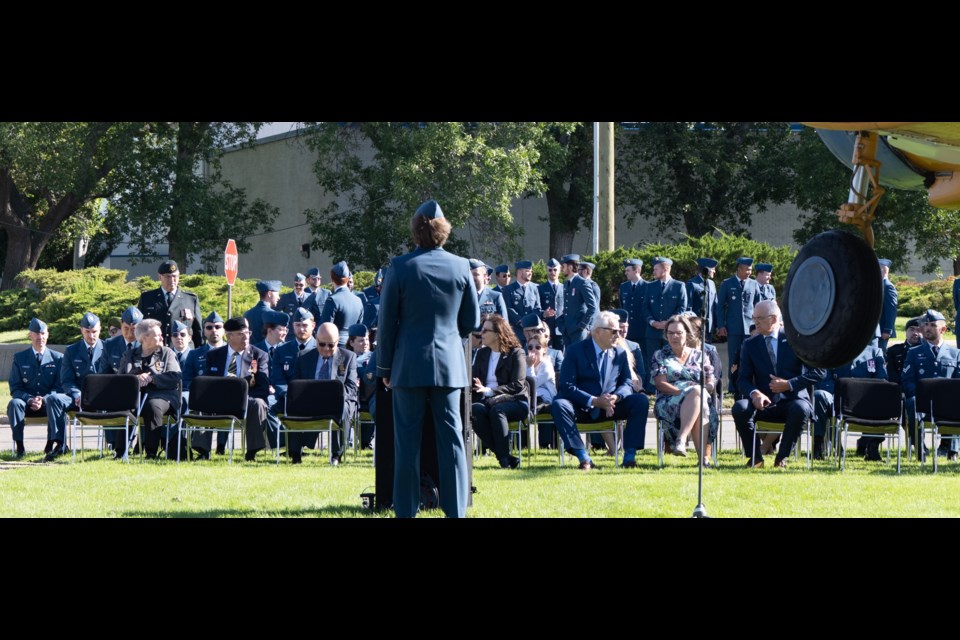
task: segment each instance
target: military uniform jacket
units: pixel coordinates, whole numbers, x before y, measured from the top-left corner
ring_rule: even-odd
[[[913,347],[907,343],[903,342],[891,346],[887,348],[886,358],[888,379],[892,382],[899,384],[901,381],[901,373],[908,351]]]
[[[263,312],[272,310],[268,303],[262,300],[242,315],[247,320],[251,336],[251,342],[259,341],[264,339],[263,330]]]
[[[323,309],[327,300],[332,293],[328,290],[322,287],[317,290],[307,295],[307,300],[304,308],[312,313],[317,324],[319,324]],[[292,322],[290,326],[292,332]]]
[[[561,314],[563,310],[563,285],[560,281],[555,284],[548,281],[537,285],[541,311],[545,311],[550,308],[554,309],[557,315]],[[550,317],[545,319],[549,321]]]
[[[703,317],[703,310],[706,305],[706,318],[707,336],[711,333],[715,326],[718,304],[715,283],[710,279],[705,279],[699,274],[686,283],[688,299],[691,311],[699,317]]]
[[[181,369],[182,373],[183,389],[184,392],[189,392],[192,381],[195,377],[206,375],[206,361],[207,353],[213,348],[207,343],[189,352],[185,362]]]
[[[960,378],[960,351],[955,347],[951,346],[945,342],[941,344],[938,357],[934,358],[932,347],[926,340],[922,340],[920,344],[908,350],[901,374],[901,388],[906,397],[915,397],[917,380],[929,378]]]
[[[357,406],[359,385],[356,354],[345,349],[338,348],[331,359],[330,367],[330,379],[340,380],[344,386],[344,392],[345,416],[352,415]],[[304,351],[303,355],[297,359],[293,379],[316,379],[317,367],[321,357],[317,348],[309,351]]]
[[[653,321],[664,321],[675,315],[689,310],[686,288],[684,283],[672,278],[664,283],[657,281],[650,282],[645,287],[641,314],[644,320],[645,330],[645,338],[650,339],[662,338],[664,334],[663,329],[657,329],[649,324]]]
[[[536,284],[531,282],[521,285],[518,281],[514,281],[503,290],[503,297],[507,308],[509,324],[522,336],[521,319],[529,313],[534,313],[542,317],[539,292]]]
[[[776,292],[774,286],[771,284],[762,284],[757,283],[757,293],[754,301],[754,305],[762,301],[769,300],[776,300]]]
[[[644,336],[644,321],[642,315],[642,308],[645,288],[648,282],[641,279],[635,284],[629,280],[622,283],[619,288],[619,307],[627,311],[629,324],[627,338],[636,341],[642,340]]]
[[[168,308],[166,300],[166,294],[162,287],[141,293],[137,307],[142,312],[145,319],[155,319],[161,322],[162,333],[165,344],[169,344],[170,336],[170,328],[173,320],[178,320],[187,326],[194,345],[204,344],[201,322],[202,318],[198,297],[193,293],[185,291],[179,286]]]
[[[380,299],[380,295],[377,291],[375,286],[371,285],[364,290],[365,301],[364,302],[363,324],[369,329],[373,329],[377,327],[377,323],[379,311]]]
[[[122,358],[117,371],[120,374],[131,374],[138,375],[149,371],[152,377],[152,382],[145,387],[141,387],[141,393],[148,394],[153,398],[163,399],[178,407],[180,401],[179,397],[182,378],[181,369],[175,352],[168,347],[161,347],[145,358],[140,345],[127,351]]]
[[[587,331],[592,325],[595,317],[599,310],[599,300],[593,287],[592,282],[584,279],[578,273],[571,278],[565,281],[563,285],[563,313],[558,320],[558,327],[563,334],[572,334],[578,331]]]
[[[294,378],[296,361],[303,353],[316,349],[316,339],[312,337],[304,343],[304,350],[299,349],[300,344],[296,339],[286,342],[275,350],[270,362],[269,382],[274,388],[274,395],[278,400],[285,397],[289,381]]]
[[[838,368],[826,369],[826,374],[824,379],[816,385],[817,389],[831,393],[835,393],[836,381],[842,378],[862,378],[889,379],[884,355],[880,347],[868,344],[863,351],[850,362]]]
[[[295,291],[292,291],[282,294],[279,298],[276,309],[285,313],[289,316],[299,307],[304,306],[311,294],[304,291],[302,298],[303,299],[298,301]]]
[[[329,296],[324,304],[318,323],[332,322],[339,328],[339,346],[343,348],[348,339],[347,330],[351,325],[362,323],[363,317],[363,304],[359,297],[353,294],[345,285],[337,288],[335,292]]]
[[[499,315],[505,319],[508,319],[508,310],[501,293],[484,286],[482,290],[477,293],[481,319],[487,314],[495,314]],[[482,320],[477,327],[478,330],[482,325]]]
[[[895,326],[898,304],[898,293],[895,286],[887,279],[883,279],[883,303],[880,318],[880,333],[889,332],[891,338],[896,337]]]
[[[45,348],[42,354],[39,367],[32,347],[23,351],[17,352],[14,356],[9,380],[9,384],[12,398],[27,402],[33,397],[46,395],[53,392],[60,392],[59,379],[63,354]]]
[[[104,373],[117,373],[124,353],[128,350],[126,341],[121,333],[113,337],[103,341],[103,354],[106,360]],[[139,342],[133,342],[131,349],[139,346]]]
[[[249,385],[248,397],[266,399],[269,395],[269,361],[266,353],[250,344],[242,353],[238,363],[237,377],[245,378]],[[226,376],[229,366],[227,359],[228,346],[224,345],[215,349],[210,350],[206,357],[207,370],[205,375],[212,376]],[[256,364],[256,373],[252,372],[254,360]]]
[[[722,282],[717,298],[718,302],[718,312],[716,316],[716,329],[725,328],[730,335],[749,335],[749,327],[753,322],[752,318],[754,307],[754,302],[758,293],[756,280],[749,278],[743,281],[743,287],[741,287],[739,278],[734,275]]]
[[[65,351],[61,366],[59,383],[62,392],[69,395],[76,401],[81,395],[82,380],[88,373],[105,373],[109,370],[103,341],[98,339],[94,346],[92,362],[88,350],[88,345],[83,340],[69,345]]]

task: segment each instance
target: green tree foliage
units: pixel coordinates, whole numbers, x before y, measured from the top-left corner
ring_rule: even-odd
[[[318,154],[314,168],[319,184],[335,199],[327,206],[306,211],[314,238],[312,246],[358,267],[374,269],[411,248],[409,220],[417,205],[430,198],[437,199],[454,228],[466,227],[477,246],[472,248],[454,231],[447,248],[459,253],[484,253],[502,256],[516,256],[522,231],[513,221],[510,211],[512,201],[527,194],[542,195],[545,181],[539,164],[543,146],[557,126],[552,123],[514,123],[456,122],[402,123],[370,122],[366,123],[314,123],[303,136],[307,146]]]
[[[591,123],[576,123],[554,123],[548,130],[548,134],[544,139],[540,164],[547,189],[545,195],[548,207],[548,218],[550,231],[549,254],[557,257],[571,253],[574,236],[583,227],[591,224],[593,207],[593,136]]]
[[[920,283],[905,276],[893,276],[891,279],[897,288],[898,292],[898,316],[916,317],[931,309],[941,312],[947,320],[948,325],[952,326],[955,314],[952,296],[953,277]]]

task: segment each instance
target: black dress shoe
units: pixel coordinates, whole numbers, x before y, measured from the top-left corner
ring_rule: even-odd
[[[198,448],[194,448],[193,450],[196,457],[201,460],[210,460],[210,452],[207,450]]]
[[[54,441],[50,440],[47,440],[43,451],[45,454],[49,454],[52,450],[53,449]]]
[[[291,464],[302,464],[302,459],[300,456],[296,456],[291,458]]]
[[[340,462],[340,457],[338,456],[332,456],[331,461],[331,465],[334,466],[339,466]]]
[[[586,471],[598,469],[597,465],[593,463],[592,459],[579,463],[579,469]]]
[[[879,445],[874,447],[867,447],[865,451],[864,458],[867,461],[882,461],[883,459],[881,455],[879,449]]]
[[[14,456],[16,460],[17,459],[21,459],[25,457],[25,451],[23,450],[17,450]]]
[[[216,454],[219,455],[226,455],[225,446],[217,446],[216,450]],[[209,460],[209,453],[207,453],[207,457]]]
[[[251,450],[246,452],[245,456],[245,460],[248,461],[255,461],[256,455],[260,450],[261,449],[256,449],[258,450]]]
[[[638,468],[637,462],[635,460],[631,460],[623,463],[621,468]]]
[[[47,452],[43,459],[45,463],[54,461],[54,460],[65,452],[63,447],[60,442],[55,442],[51,448],[49,452]]]
[[[948,452],[947,459],[949,461],[957,461],[958,459],[958,452]]]
[[[746,460],[745,466],[748,468],[764,468],[764,460],[761,456],[761,458],[757,458],[755,462],[754,462],[749,459]]]

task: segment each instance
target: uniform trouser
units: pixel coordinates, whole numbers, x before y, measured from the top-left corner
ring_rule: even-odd
[[[485,445],[493,450],[498,460],[502,462],[508,459],[510,450],[509,433],[509,422],[526,419],[529,414],[529,406],[527,402],[515,401],[506,401],[488,407],[484,402],[477,402],[472,405],[473,430]]]
[[[8,403],[7,414],[15,444],[23,442],[26,417],[46,417],[48,424],[48,439],[63,441],[65,432],[65,408],[72,404],[72,398],[54,393],[44,396],[44,405],[37,411],[29,409],[25,401],[15,398]],[[66,399],[66,403],[61,399],[56,396],[61,396]]]
[[[281,422],[277,414],[283,407],[283,403],[279,403],[274,395],[270,395],[267,399],[269,410],[267,416],[267,437],[270,447],[274,449],[284,446],[286,439],[285,434],[281,428]]]
[[[732,414],[743,445],[744,456],[752,459],[753,451],[757,449],[757,460],[763,458],[759,451],[759,445],[755,429],[755,420],[778,422],[785,422],[782,439],[777,455],[778,460],[787,457],[791,452],[794,444],[801,433],[804,421],[812,417],[814,410],[810,402],[802,398],[783,399],[761,411],[757,411],[748,399],[739,400],[733,405]]]
[[[649,409],[649,403],[646,395],[639,393],[626,396],[615,404],[613,420],[627,420],[623,436],[623,449],[644,449],[646,422]],[[595,423],[609,420],[600,409],[599,417],[592,418],[590,410],[575,409],[570,401],[563,399],[555,399],[551,406],[551,412],[555,425],[568,449],[580,450],[584,448],[576,423]]]
[[[909,397],[904,399],[904,411],[907,417],[907,436],[917,441],[916,434],[917,426],[916,397]],[[945,437],[941,436],[940,449],[945,449],[951,453],[960,452],[960,438],[954,437]],[[921,416],[927,415],[921,411]],[[923,447],[926,445],[920,444],[919,446]]]
[[[739,364],[739,359],[741,347],[746,337],[743,335],[732,335],[728,333],[727,339],[728,357],[728,363],[729,373],[732,377],[734,366]]]
[[[448,387],[393,387],[393,402],[395,458],[394,487],[394,509],[397,517],[415,517],[420,503],[420,456],[423,422],[428,407],[432,414],[436,437],[436,447],[439,471],[439,492],[440,506],[447,517],[465,517],[469,492],[466,456],[464,446],[460,408],[462,389]]]
[[[268,406],[266,400],[261,398],[249,398],[248,402],[246,424],[245,428],[247,452],[253,452],[261,450],[267,445],[264,435],[264,428],[267,423]],[[196,432],[192,436],[192,447],[209,453],[211,447],[213,431]],[[230,432],[224,432],[224,442],[226,442]]]

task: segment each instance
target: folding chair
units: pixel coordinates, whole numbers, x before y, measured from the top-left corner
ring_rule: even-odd
[[[346,426],[343,422],[343,414],[345,402],[343,382],[337,380],[291,380],[288,386],[283,424],[287,432],[306,433],[322,433],[326,431],[328,435],[328,443],[332,444],[332,436],[334,424],[344,437],[346,437]],[[329,446],[331,463],[333,454],[332,446]],[[278,449],[277,464],[280,462]]]
[[[596,433],[613,433],[615,446],[614,454],[615,462],[615,466],[620,467],[620,453],[622,446],[619,435],[624,427],[626,420],[611,420],[613,419],[594,423],[577,423],[577,428],[581,435]],[[565,447],[559,432],[557,434],[559,455],[561,466],[565,466]]]
[[[897,474],[901,469],[900,427],[903,405],[899,385],[882,379],[851,378],[847,377],[837,381],[834,405],[837,421],[837,429],[843,435],[842,448],[843,453],[839,456],[838,467],[844,471],[847,446],[847,439],[849,432],[871,435],[885,435],[884,440],[897,438]],[[890,459],[890,446],[887,450],[887,458],[888,464]]]
[[[129,463],[130,446],[140,424],[140,414],[145,397],[141,398],[138,376],[131,374],[89,374],[83,377],[81,388],[81,404],[72,421],[71,441],[76,442],[76,431],[80,430],[80,448],[83,449],[83,431],[94,429],[101,435],[106,431],[123,431],[126,444],[122,460]],[[103,445],[101,440],[101,458],[103,455]]]
[[[938,471],[937,435],[955,436],[960,435],[960,378],[927,378],[918,381],[916,395],[917,424],[920,437],[917,445],[922,447],[922,442],[928,430],[932,435],[933,463],[934,474]],[[921,410],[928,416],[921,420]]]
[[[537,436],[537,428],[534,416],[536,409],[536,381],[534,377],[530,376],[526,376],[526,387],[528,399],[528,414],[524,419],[516,421],[512,421],[508,423],[508,435],[512,442],[515,435],[518,454],[522,467],[522,434],[524,429],[527,429],[528,434],[528,453],[532,453]]]
[[[718,428],[717,433],[712,451],[713,463],[714,467],[718,466],[718,459],[717,455],[722,434],[721,430],[722,426],[722,393],[718,386],[711,395],[710,404],[707,405],[710,412],[716,411],[718,423]],[[668,426],[663,420],[658,417],[656,418],[657,436],[657,448],[659,465],[662,469],[665,465],[665,436]],[[704,444],[708,444],[709,440],[705,436]],[[710,418],[708,417],[707,429],[709,433],[709,422]],[[659,392],[656,397],[659,398]],[[676,421],[679,422],[679,416]]]
[[[232,463],[234,447],[234,431],[238,423],[243,427],[246,423],[248,399],[248,382],[243,378],[232,376],[198,376],[192,380],[189,393],[188,410],[181,418],[180,433],[187,433],[189,449],[191,445],[191,433],[196,432],[229,432],[230,457],[228,463]],[[181,438],[177,437],[177,463],[181,457]]]

